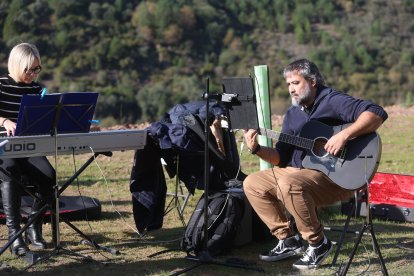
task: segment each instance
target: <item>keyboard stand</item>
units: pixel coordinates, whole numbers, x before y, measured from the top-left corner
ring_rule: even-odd
[[[114,255],[121,253],[117,250],[100,245],[93,240],[85,234],[78,228],[69,221],[64,218],[60,216],[60,219],[64,222],[83,238],[85,240],[81,243],[92,247],[97,250],[100,250],[108,252]],[[59,190],[58,192],[59,196],[95,159],[98,155],[102,154],[106,156],[112,156],[112,152],[103,152],[101,153],[96,153],[87,160],[64,184]],[[11,237],[8,241],[0,250],[0,255],[2,255],[11,245],[39,216],[43,212],[50,206],[46,204],[31,218],[27,222],[16,234],[15,236]],[[46,254],[45,257],[30,251],[29,255],[22,258],[30,264],[23,270],[25,271],[39,262],[49,258],[53,253]],[[56,216],[55,210],[52,205],[50,209],[52,216],[51,220],[52,228],[52,240],[56,247],[57,247],[57,233],[56,220],[52,217]],[[19,180],[15,179],[15,180],[28,194],[34,198],[36,198],[36,196],[23,186]],[[86,260],[94,261],[92,258],[88,258],[80,254],[68,250],[71,255],[75,255],[83,258]],[[4,174],[9,174],[1,168],[0,168]],[[64,249],[56,248],[54,251]]]
[[[66,181],[61,187],[58,192],[59,197],[66,189],[91,163],[95,160],[98,155],[102,154],[109,157],[112,156],[112,152],[103,152],[99,153],[96,153],[92,156]],[[119,251],[105,247],[99,245],[70,222],[64,218],[60,217],[64,222],[87,241],[83,243],[93,247],[98,250],[106,251],[112,254],[119,254]],[[57,228],[55,224],[55,220],[52,219],[52,238],[54,243],[57,244],[57,234],[56,232]]]
[[[51,252],[40,258],[36,260],[24,269],[24,272],[39,262],[43,261],[50,258],[55,255],[62,251],[64,251],[66,254],[81,258],[87,261],[94,261],[100,263],[91,258],[61,247],[58,234],[58,225],[55,224],[59,222],[56,218],[55,206],[52,206],[51,211],[52,209],[51,225],[52,223],[52,240],[55,245],[55,249]],[[121,253],[117,250],[100,245],[93,240],[85,234],[78,228],[69,221],[61,216],[59,216],[59,220],[61,220],[65,223],[70,227],[83,238],[82,244],[90,246],[97,250],[102,250],[110,253],[114,255]],[[98,155],[102,154],[106,156],[112,156],[112,152],[103,152],[99,153],[95,153],[63,184],[57,192],[58,198],[74,180],[95,160]]]

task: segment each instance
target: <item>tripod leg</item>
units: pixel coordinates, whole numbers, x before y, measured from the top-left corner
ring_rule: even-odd
[[[183,214],[181,211],[181,207],[179,202],[177,200],[177,207],[176,207],[178,215],[184,227],[186,227],[186,225]]]
[[[66,255],[76,257],[88,262],[94,262],[98,264],[102,264],[101,262],[97,261],[92,258],[88,256],[86,256],[61,247],[57,247],[52,251],[45,255],[40,258],[37,259],[32,263],[24,268],[22,271],[26,271],[37,264],[38,263],[42,262],[60,254],[65,253]]]
[[[95,249],[100,250],[106,251],[114,255],[121,253],[117,250],[102,246],[98,244],[90,238],[74,225],[63,217],[61,217],[62,220],[75,231],[81,236],[85,239],[85,240],[84,244],[88,245],[95,248]]]
[[[52,213],[51,219],[52,225],[52,237],[56,248],[61,248],[60,244],[59,231],[59,219],[63,220],[69,226],[85,239],[89,245],[91,244],[97,249],[101,249],[111,253],[112,254],[118,254],[119,252],[118,250],[110,249],[99,245],[87,236],[82,232],[74,225],[64,218],[59,216],[59,197],[72,182],[92,163],[98,155],[102,154],[106,156],[112,156],[112,152],[99,152],[90,157],[60,188],[55,184],[55,199],[52,203],[51,213]]]
[[[383,274],[384,275],[388,276],[388,273],[381,253],[379,247],[374,231],[373,227],[371,224],[370,231],[375,252],[378,254],[379,259]]]
[[[182,204],[180,211],[182,215],[184,211],[184,209],[186,206],[189,200],[191,194],[188,192],[184,199],[183,206]]]
[[[55,196],[51,204],[50,213],[51,211],[50,219],[52,231],[52,240],[55,247],[58,247],[59,246],[58,242],[59,244],[58,238],[59,240],[58,233],[58,228],[59,226],[57,220],[57,213],[56,215],[57,206],[59,206],[59,200],[60,199],[56,198],[57,194],[57,191],[58,187],[54,187],[55,191],[54,190]]]
[[[167,204],[165,208],[164,213],[163,215],[166,216],[170,211],[174,209],[174,205],[173,207],[174,202],[174,198],[171,198],[171,199],[168,204]]]
[[[40,258],[39,258],[33,262],[29,265],[25,267],[22,271],[26,271],[37,264],[38,263],[48,259],[52,256],[56,254],[57,253],[55,253],[57,249],[54,249],[54,250],[50,252],[45,255],[44,255]]]
[[[352,263],[353,258],[357,250],[358,246],[361,241],[363,234],[367,228],[368,227],[367,224],[364,224],[359,234],[356,242],[354,246],[353,250],[351,254],[348,262],[345,268],[339,273],[341,276],[346,274],[349,268],[351,263]]]
[[[344,240],[345,239],[345,235],[348,229],[351,217],[354,213],[356,208],[356,204],[355,201],[352,205],[351,211],[349,213],[346,220],[343,230],[342,230],[339,242],[337,243],[337,247],[335,253],[332,263],[332,265],[335,265],[341,248]]]

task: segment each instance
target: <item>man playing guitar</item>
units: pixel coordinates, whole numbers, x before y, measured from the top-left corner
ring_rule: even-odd
[[[274,148],[260,146],[257,141],[258,130],[245,130],[244,136],[250,152],[277,167],[253,173],[246,178],[243,185],[246,196],[254,209],[273,234],[279,240],[276,246],[269,251],[260,254],[260,259],[267,261],[277,261],[303,252],[303,257],[292,265],[298,269],[316,268],[323,262],[332,250],[333,245],[323,233],[323,227],[316,214],[316,209],[321,206],[332,204],[337,201],[349,199],[353,195],[354,186],[348,188],[333,181],[335,172],[351,163],[352,159],[373,158],[380,149],[380,143],[375,143],[374,153],[362,153],[357,147],[347,152],[346,148],[360,137],[374,133],[388,117],[383,108],[369,101],[354,98],[347,94],[326,86],[323,77],[314,63],[304,58],[290,63],[284,70],[283,74],[293,103],[285,115],[281,132],[284,139],[279,140]],[[316,128],[310,128],[308,123],[322,123],[327,126],[349,125],[333,132],[325,139],[321,139]],[[305,131],[313,137],[304,141],[312,144],[310,150],[288,137],[301,139]],[[374,173],[378,165],[376,159],[374,164],[363,179],[371,178],[370,173]],[[294,220],[299,233],[295,233],[290,220]],[[304,252],[302,238],[310,244]],[[351,179],[353,172],[352,170],[347,172]],[[358,183],[360,188],[365,183]],[[324,152],[320,156],[317,152]]]

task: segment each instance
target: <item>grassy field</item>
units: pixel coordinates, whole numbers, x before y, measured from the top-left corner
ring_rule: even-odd
[[[115,152],[112,157],[99,156],[96,163],[92,163],[72,186],[66,190],[64,195],[81,195],[98,198],[102,205],[102,219],[94,221],[74,221],[75,225],[100,245],[119,250],[120,254],[114,255],[104,251],[96,250],[81,243],[82,239],[75,231],[64,223],[60,223],[60,238],[63,248],[93,258],[91,262],[66,254],[66,250],[59,250],[57,255],[30,268],[27,272],[32,274],[47,275],[169,275],[198,264],[185,259],[185,253],[178,250],[178,242],[184,229],[175,210],[165,216],[163,229],[149,232],[143,237],[136,232],[132,215],[131,196],[129,192],[129,177],[132,164],[133,151],[127,152]],[[414,175],[413,139],[414,121],[414,113],[400,112],[391,114],[390,118],[379,131],[383,144],[383,152],[379,171]],[[414,224],[375,220],[374,225],[382,255],[390,275],[412,275],[414,270]],[[297,259],[290,259],[279,262],[268,263],[258,260],[258,253],[274,247],[275,241],[253,242],[235,249],[229,254],[218,259],[224,262],[230,258],[238,258],[263,270],[262,272],[211,264],[204,264],[186,273],[186,275],[237,275],[244,273],[251,275],[296,275],[300,273],[292,268],[292,263]],[[349,275],[381,275],[377,254],[372,249],[370,236],[364,236],[349,270]],[[307,275],[333,275],[338,271],[339,265],[347,262],[355,241],[355,235],[348,234],[336,266],[325,265],[319,269],[301,273]],[[74,162],[78,169],[89,156],[81,154],[74,159],[69,156],[61,156],[58,160],[58,176],[61,184],[73,174]],[[337,205],[324,209],[319,213],[326,226],[341,228],[346,217],[340,214],[340,207]],[[8,250],[1,255],[1,260],[11,266],[15,274],[29,265],[21,259],[13,257]],[[258,161],[245,151],[241,156],[243,172],[248,173],[258,169]],[[201,193],[197,191],[191,198],[185,212],[185,218],[188,220]],[[53,251],[50,223],[43,226],[46,240],[50,243],[50,248],[37,253],[45,254]],[[351,228],[359,230],[363,223],[363,218],[352,220]],[[0,237],[3,245],[7,240],[6,226],[2,225],[0,229]],[[326,231],[330,240],[337,241],[339,237],[339,232]],[[152,257],[150,255],[170,248],[172,251]],[[327,264],[332,262],[333,253],[327,260]],[[169,186],[172,190],[173,180],[169,180]]]

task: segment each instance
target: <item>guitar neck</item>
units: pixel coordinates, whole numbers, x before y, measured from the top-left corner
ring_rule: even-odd
[[[264,128],[260,128],[260,134],[269,138],[289,144],[302,148],[310,150],[313,148],[314,140],[309,139],[292,135],[287,134],[271,130]]]

